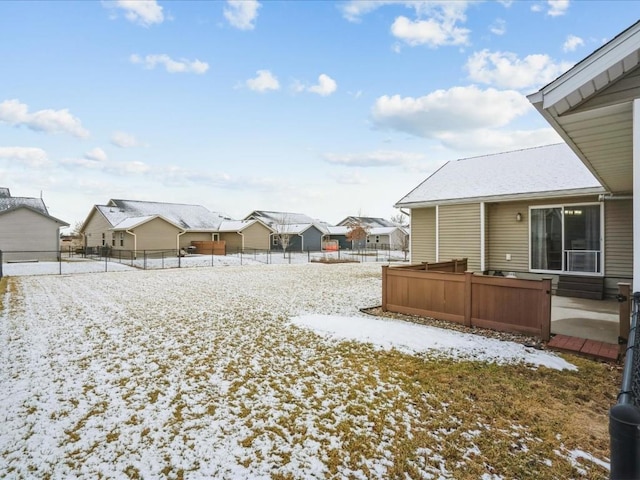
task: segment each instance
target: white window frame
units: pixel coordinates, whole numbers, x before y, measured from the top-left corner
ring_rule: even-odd
[[[573,275],[596,276],[604,276],[605,268],[605,213],[604,202],[582,202],[578,203],[570,203],[550,204],[530,205],[528,208],[528,266],[530,272],[535,273],[542,273],[556,275]],[[566,270],[565,260],[564,237],[565,233],[564,218],[564,209],[567,208],[583,206],[593,206],[597,204],[600,208],[600,253],[599,272],[576,272]],[[550,209],[552,208],[559,208],[562,216],[562,269],[558,270],[533,269],[532,266],[531,217],[532,219],[531,211],[537,209]]]

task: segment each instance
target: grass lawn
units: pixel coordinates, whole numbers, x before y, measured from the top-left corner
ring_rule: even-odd
[[[563,357],[578,368],[574,371],[453,358],[443,351],[409,353],[357,341],[338,341],[292,324],[290,318],[303,314],[359,315],[358,308],[380,304],[380,266],[363,264],[322,265],[323,264],[228,267],[9,278],[5,288],[0,282],[0,385],[0,478],[234,478],[296,479],[300,478],[601,479],[608,478],[608,413],[619,387],[619,368],[571,356]]]

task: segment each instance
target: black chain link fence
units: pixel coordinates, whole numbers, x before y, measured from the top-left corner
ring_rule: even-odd
[[[640,314],[640,292],[636,292],[633,296],[631,323],[624,364],[621,388],[618,398],[618,403],[610,409],[609,424],[611,461],[610,480],[640,479],[640,333],[637,328]]]

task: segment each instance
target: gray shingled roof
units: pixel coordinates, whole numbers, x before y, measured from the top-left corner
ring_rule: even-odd
[[[0,212],[7,210],[25,206],[33,209],[45,215],[49,216],[49,214],[43,200],[41,198],[23,197],[0,196]],[[5,190],[8,192],[8,189]]]
[[[605,190],[568,146],[564,143],[457,160],[448,162],[399,201],[395,207],[410,207],[417,204],[436,204],[442,202],[455,202],[459,201],[506,197],[514,198],[537,197],[552,193],[604,193]]]
[[[231,219],[223,214],[212,212],[200,205],[193,205],[117,199],[112,199],[105,205],[96,205],[97,209],[102,213],[112,226],[118,225],[127,219],[134,218],[160,216],[186,230],[207,231],[216,231],[222,222]]]

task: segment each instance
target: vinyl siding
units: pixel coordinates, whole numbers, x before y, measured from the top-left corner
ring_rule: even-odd
[[[0,215],[0,250],[7,251],[39,251],[48,253],[35,254],[31,253],[22,256],[5,254],[5,260],[34,259],[42,260],[49,259],[55,260],[58,255],[59,245],[59,231],[60,225],[55,221],[29,209],[21,208]]]
[[[136,234],[137,240],[137,250],[176,250],[177,246],[177,235],[181,230],[160,218],[156,218],[135,228],[130,230]]]
[[[97,247],[102,246],[102,233],[105,233],[105,245],[110,245],[111,237],[109,229],[113,226],[104,218],[104,216],[94,209],[92,214],[84,226],[84,230],[83,230],[85,241],[85,247]]]
[[[487,216],[488,234],[486,239],[488,253],[485,266],[487,270],[517,271],[528,271],[529,265],[529,243],[528,239],[529,227],[528,208],[531,203],[523,202],[512,202],[510,203],[495,203],[485,205],[485,212]],[[522,221],[516,222],[516,216],[519,212],[522,216]],[[506,255],[510,255],[511,260],[506,260]]]
[[[631,283],[633,275],[633,204],[632,200],[605,201],[605,287],[608,295],[617,293],[617,282]]]
[[[180,236],[180,248],[185,248],[191,245],[191,241],[212,241],[213,237],[211,232],[188,232]]]
[[[435,215],[436,207],[412,209],[410,218],[411,222],[410,251],[412,263],[431,262],[436,262],[436,228],[435,224],[436,214]]]
[[[236,253],[242,249],[242,237],[239,233],[235,232],[221,232],[220,235],[220,240],[225,242],[225,248],[227,253]]]
[[[480,203],[472,204],[448,205],[439,206],[439,261],[445,261],[458,258],[468,258],[468,270],[475,271],[480,271]]]
[[[244,249],[270,250],[270,230],[265,226],[259,223],[255,223],[243,230],[244,240]]]

